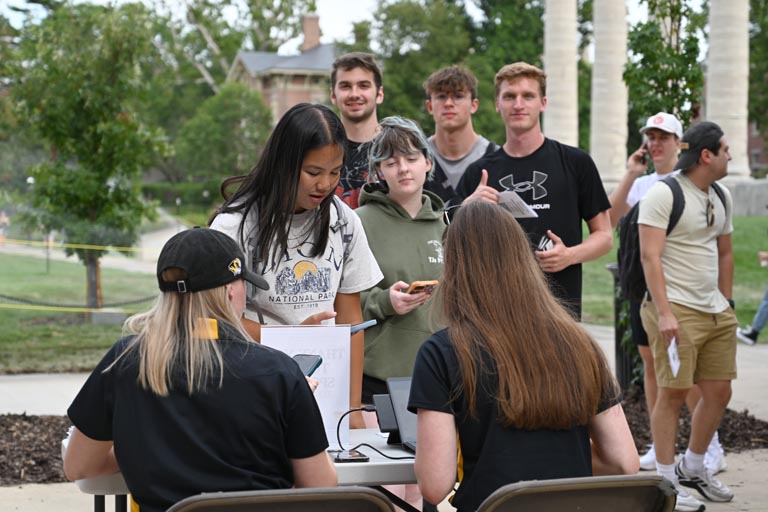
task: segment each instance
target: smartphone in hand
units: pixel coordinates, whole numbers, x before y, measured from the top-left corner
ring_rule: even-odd
[[[640,148],[645,150],[645,152],[642,157],[642,163],[647,165],[650,161],[650,157],[648,149],[648,144],[646,140]]]
[[[552,240],[546,235],[543,235],[540,240],[537,246],[537,250],[540,251],[547,251],[553,248],[554,244]]]
[[[412,294],[422,292],[433,293],[434,289],[440,282],[436,280],[429,280],[427,281],[416,281],[412,282],[406,292],[408,294]]]
[[[321,365],[322,361],[322,357],[318,355],[306,354],[297,354],[292,357],[299,365],[302,372],[305,376],[311,376],[317,369]]]

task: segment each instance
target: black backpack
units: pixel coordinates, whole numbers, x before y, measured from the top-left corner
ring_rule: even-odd
[[[618,264],[618,277],[620,289],[624,299],[636,302],[642,301],[647,288],[641,260],[638,223],[639,209],[638,201],[619,222],[619,246],[617,254]],[[679,221],[685,206],[685,201],[682,189],[678,181],[674,177],[670,176],[660,181],[671,188],[673,199],[672,208],[666,232],[668,237]],[[717,183],[713,183],[712,187],[724,206],[726,204],[723,190]]]

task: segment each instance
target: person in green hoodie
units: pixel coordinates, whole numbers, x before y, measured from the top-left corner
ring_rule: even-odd
[[[413,281],[438,280],[443,266],[442,236],[445,226],[443,219],[444,204],[439,197],[423,188],[433,167],[434,159],[423,131],[413,121],[399,117],[389,117],[381,121],[380,130],[373,140],[369,152],[370,177],[378,181],[364,185],[360,198],[360,206],[356,211],[362,222],[370,247],[384,275],[384,279],[371,289],[361,294],[364,319],[376,319],[379,323],[365,332],[365,354],[363,384],[363,403],[372,403],[372,394],[387,393],[386,378],[411,375],[417,352],[422,342],[440,327],[437,318],[433,318],[429,291],[407,294],[406,290]]]

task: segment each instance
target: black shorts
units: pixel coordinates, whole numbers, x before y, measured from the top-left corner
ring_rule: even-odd
[[[643,327],[640,312],[641,302],[630,301],[629,306],[629,312],[630,324],[632,331],[632,337],[633,341],[636,345],[649,346],[649,343],[647,335]]]
[[[386,381],[363,374],[362,395],[362,404],[373,404],[372,396],[375,394],[388,394],[389,392],[387,386]]]

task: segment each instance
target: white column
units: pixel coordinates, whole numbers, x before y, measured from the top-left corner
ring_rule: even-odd
[[[578,78],[577,63],[578,59],[577,0],[546,0],[545,8],[544,61],[544,69],[547,74],[547,105],[544,114],[544,132],[546,136],[576,147],[578,143]]]
[[[593,9],[594,43],[594,63],[592,69],[590,139],[590,152],[604,182],[618,182],[624,174],[626,165],[627,120],[628,110],[628,91],[623,79],[624,66],[627,60],[627,35],[626,6],[624,2],[613,0],[594,0]]]
[[[747,151],[748,123],[748,97],[749,51],[748,31],[749,0],[712,0],[710,4],[709,21],[709,48],[707,62],[705,113],[704,118],[720,125],[724,131],[730,145],[730,152],[732,159],[729,165],[729,176],[746,177],[750,176]]]

